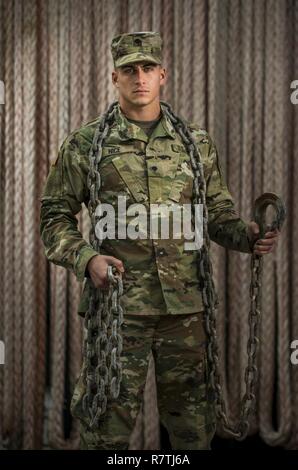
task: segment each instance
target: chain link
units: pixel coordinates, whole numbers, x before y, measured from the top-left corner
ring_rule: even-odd
[[[122,345],[121,326],[123,322],[123,310],[120,303],[120,299],[123,292],[122,276],[112,266],[108,266],[107,276],[109,281],[107,290],[96,289],[92,284],[89,302],[89,306],[84,319],[85,332],[83,353],[85,361],[84,375],[86,390],[82,400],[84,412],[89,415],[89,425],[91,429],[96,429],[101,415],[106,411],[108,395],[115,399],[119,396],[122,374],[121,359]],[[114,102],[104,115],[96,129],[89,155],[90,164],[87,179],[87,185],[90,192],[90,199],[88,205],[88,209],[91,222],[91,227],[89,236],[90,244],[99,253],[103,239],[95,232],[95,227],[99,218],[96,214],[96,209],[101,202],[100,197],[101,179],[99,171],[99,167],[102,156],[103,144],[113,119],[116,102]]]
[[[212,265],[209,251],[210,247],[210,240],[208,232],[208,210],[206,202],[206,185],[203,170],[202,158],[189,129],[172,111],[168,103],[162,102],[168,117],[181,137],[189,155],[194,175],[194,202],[203,205],[203,237],[204,243],[198,253],[198,273],[203,282],[202,295],[204,306],[204,318],[206,331],[208,339],[207,352],[209,376],[209,382],[214,394],[216,415],[227,434],[238,440],[242,440],[247,436],[249,428],[249,416],[255,409],[256,401],[255,392],[257,381],[257,353],[259,341],[259,326],[261,314],[261,284],[263,260],[261,256],[251,254],[251,272],[250,295],[251,302],[248,320],[249,326],[249,337],[247,345],[248,363],[245,372],[245,379],[246,391],[241,401],[240,414],[240,420],[234,428],[229,422],[221,384],[221,379],[219,363],[219,350],[216,332],[216,304],[217,296],[213,279]],[[280,228],[285,218],[285,209],[281,200],[274,193],[266,193],[255,201],[254,214],[254,220],[260,225],[260,238],[264,235],[265,215],[266,208],[270,204],[275,207],[277,215],[270,228]]]
[[[203,204],[203,244],[198,253],[198,275],[202,280],[202,295],[204,306],[204,321],[208,339],[207,352],[209,367],[209,382],[215,397],[214,403],[217,418],[221,421],[224,429],[228,434],[239,440],[246,438],[249,428],[249,416],[255,409],[255,391],[257,380],[257,368],[258,332],[260,319],[262,263],[262,257],[254,254],[251,257],[251,272],[250,295],[251,303],[249,315],[249,337],[247,345],[248,363],[245,372],[246,390],[241,402],[240,420],[236,427],[231,426],[228,421],[225,402],[223,396],[219,366],[219,350],[216,332],[216,307],[217,295],[213,279],[213,271],[209,252],[210,248],[210,240],[208,232],[208,210],[206,202],[206,186],[201,155],[189,129],[183,121],[174,114],[169,104],[161,101],[165,113],[184,143],[189,154],[194,176],[193,204]],[[120,357],[122,349],[121,325],[123,321],[123,310],[120,304],[120,298],[123,292],[121,274],[116,275],[109,265],[108,271],[109,287],[107,292],[92,288],[88,310],[85,317],[85,326],[84,353],[86,364],[85,370],[86,392],[83,398],[83,408],[89,415],[91,429],[98,426],[99,416],[106,411],[107,401],[106,387],[109,387],[110,395],[114,398],[119,397],[122,373]],[[95,250],[99,252],[102,241],[95,233],[96,217],[96,209],[100,201],[99,194],[101,183],[99,168],[104,140],[108,133],[118,103],[116,100],[109,108],[96,130],[89,156],[90,166],[87,182],[90,193],[88,208],[91,221],[90,242]],[[266,193],[267,197],[264,203],[264,195],[255,201],[255,221],[258,222],[262,233],[267,204],[275,205],[277,216],[271,227],[280,228],[285,217],[285,209],[280,199],[272,193]]]

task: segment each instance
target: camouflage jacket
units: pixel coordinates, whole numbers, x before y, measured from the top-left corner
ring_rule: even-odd
[[[126,119],[118,103],[115,120],[105,141],[100,165],[101,183],[100,200],[104,203],[113,204],[117,215],[117,195],[126,196],[127,206],[138,203],[148,208],[151,203],[180,204],[191,203],[193,188],[193,174],[189,158],[181,139],[164,113],[161,105],[162,117],[149,138],[141,128]],[[193,313],[204,309],[197,272],[196,251],[184,251],[185,238],[173,239],[170,235],[170,239],[104,239],[100,252],[121,259],[125,267],[123,305],[127,313],[152,315]],[[83,315],[87,308],[91,280],[86,273],[87,262],[97,253],[78,230],[76,214],[80,211],[82,202],[87,206],[89,198],[87,183],[89,164],[89,152],[95,129],[99,121],[100,116],[70,134],[61,145],[56,161],[52,164],[41,200],[40,232],[45,248],[45,254],[49,260],[72,271],[80,282],[86,279],[78,312]],[[221,170],[215,145],[206,131],[201,129],[195,124],[187,122],[202,156],[207,189],[206,198],[208,209],[208,230],[211,240],[229,249],[251,253],[251,245],[247,233],[247,225],[235,212],[233,199],[227,187]],[[134,217],[127,216],[127,225]]]

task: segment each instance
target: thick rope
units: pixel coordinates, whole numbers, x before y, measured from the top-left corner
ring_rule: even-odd
[[[221,157],[222,165],[225,166],[225,157],[227,141],[227,104],[226,93],[228,85],[227,78],[227,57],[230,52],[228,45],[228,20],[227,16],[228,6],[228,2],[217,2],[211,16],[210,20],[213,21],[215,29],[215,37],[210,39],[212,46],[212,50],[210,50],[210,60],[212,60],[212,68],[214,84],[212,107],[212,117],[207,128],[210,133],[212,132],[213,137],[221,148]]]
[[[191,120],[193,116],[193,74],[191,73],[193,61],[193,43],[192,39],[193,35],[193,29],[192,27],[193,23],[192,19],[193,11],[193,0],[189,0],[185,5],[184,12],[182,19],[182,34],[180,46],[181,50],[181,64],[179,64],[182,70],[190,72],[181,74],[181,85],[180,92],[181,100],[179,110],[180,114],[189,116]]]
[[[273,274],[275,281],[275,288],[277,292],[277,301],[275,313],[275,317],[277,336],[277,343],[274,344],[277,358],[277,361],[272,363],[272,376],[277,377],[277,404],[276,409],[271,410],[271,414],[276,412],[277,418],[277,431],[274,427],[272,421],[264,422],[262,430],[263,438],[268,444],[275,445],[281,445],[287,441],[290,432],[291,422],[290,385],[288,353],[289,343],[288,316],[283,314],[288,310],[288,294],[287,290],[288,278],[287,260],[288,256],[287,243],[287,234],[283,230],[282,245],[276,255],[272,257],[274,262],[273,267]],[[272,68],[274,79],[274,109],[279,111],[273,115],[275,119],[273,130],[275,136],[274,145],[274,150],[272,156],[274,163],[272,166],[273,170],[273,182],[275,190],[281,195],[284,189],[283,175],[286,163],[284,155],[286,155],[284,141],[285,127],[285,121],[284,108],[287,97],[284,92],[284,84],[283,71],[285,67],[283,60],[285,52],[282,48],[284,43],[281,39],[285,33],[285,7],[280,2],[276,2],[274,11],[275,19],[275,29],[272,33],[279,39],[276,43],[274,48],[275,56],[272,64]],[[274,386],[273,382],[272,391]]]
[[[49,34],[50,38],[49,47],[49,132],[49,148],[50,162],[56,158],[57,152],[59,147],[58,124],[58,118],[57,120],[59,99],[58,94],[58,40],[59,36],[58,21],[58,5],[55,0],[51,0],[49,4]],[[52,444],[52,440],[55,439],[55,430],[53,438],[52,434],[54,426],[53,421],[53,403],[55,399],[55,392],[54,388],[56,383],[54,372],[56,375],[56,366],[55,359],[57,355],[55,323],[56,319],[56,292],[57,266],[50,265],[50,318],[50,341],[51,373],[51,385],[49,399],[46,403],[50,407],[48,411],[48,433],[47,440]],[[61,435],[61,430],[57,429],[58,436]],[[64,311],[60,310],[60,315],[64,316]],[[53,444],[55,446],[55,441]]]
[[[259,406],[259,423],[261,436],[266,440],[266,436],[271,428],[273,404],[273,394],[275,378],[275,357],[276,345],[272,338],[274,338],[276,333],[276,323],[275,300],[272,294],[276,288],[274,280],[274,264],[272,256],[264,260],[262,300],[261,347],[260,393]],[[269,191],[272,187],[272,182],[274,177],[272,161],[272,156],[275,149],[275,114],[276,112],[274,104],[275,82],[276,78],[273,72],[274,62],[276,58],[275,15],[274,16],[276,2],[269,0],[266,4],[265,19],[266,17],[265,46],[265,101],[264,118],[265,130],[263,168],[263,192]]]
[[[241,177],[240,168],[242,164],[240,150],[241,148],[241,124],[239,118],[241,114],[241,91],[239,85],[241,82],[241,59],[239,47],[241,43],[240,24],[240,5],[239,0],[234,0],[229,3],[228,17],[229,25],[228,50],[229,49],[227,68],[228,70],[228,104],[227,106],[228,116],[228,181],[230,190],[238,204],[240,197]],[[228,305],[227,314],[229,323],[228,324],[227,349],[228,349],[228,403],[230,407],[231,421],[235,424],[239,411],[239,402],[241,394],[241,377],[239,367],[239,359],[240,345],[239,330],[240,314],[242,310],[242,302],[241,298],[238,294],[241,289],[241,282],[238,277],[239,263],[239,253],[230,252],[228,256],[228,277],[227,281],[228,299]]]
[[[174,35],[173,39],[174,47],[174,60],[175,66],[173,72],[173,81],[174,85],[173,89],[174,93],[173,98],[173,108],[176,113],[180,106],[180,83],[181,77],[180,79],[181,71],[180,73],[181,65],[181,51],[180,36],[182,28],[182,3],[178,0],[174,0],[174,29],[173,33]]]
[[[13,80],[15,101],[14,102],[14,112],[15,120],[18,124],[14,130],[14,174],[15,184],[13,209],[14,213],[13,217],[15,234],[23,234],[24,229],[23,222],[23,201],[24,197],[23,186],[23,176],[24,172],[23,167],[23,114],[24,106],[22,89],[23,85],[23,72],[22,68],[23,56],[23,47],[22,26],[23,10],[21,2],[15,2],[14,7],[14,82]],[[14,385],[13,389],[14,397],[14,448],[20,448],[22,442],[23,428],[23,421],[22,417],[23,409],[22,379],[23,357],[23,330],[24,326],[23,322],[24,310],[24,286],[22,280],[25,274],[24,270],[23,255],[23,236],[15,236],[13,240],[14,242],[14,286],[17,287],[14,296],[15,302],[14,313],[14,354],[13,369]]]
[[[83,85],[81,90],[82,98],[82,110],[83,122],[84,122],[90,119],[90,116],[93,116],[92,101],[92,33],[92,17],[93,15],[91,5],[92,7],[92,0],[87,0],[81,4],[82,12],[83,33],[82,37],[83,41],[82,50],[82,81]],[[92,110],[91,114],[90,112],[91,108]]]
[[[3,373],[0,373],[0,449],[3,449],[3,436],[4,436],[2,424],[3,422],[3,386],[4,388],[3,379]],[[4,156],[4,104],[0,104],[0,155]],[[0,265],[3,266],[4,262],[4,236],[3,223],[0,226]],[[1,194],[4,194],[4,158],[0,158],[0,188]],[[4,57],[4,28],[0,28],[0,57]],[[4,198],[0,198],[0,220],[4,220]],[[4,81],[4,63],[0,59],[0,80]],[[4,303],[3,294],[4,296],[3,287],[3,282],[0,285],[0,303],[3,307]],[[0,338],[3,339],[4,337],[3,324],[4,317],[0,324]],[[0,0],[0,19],[4,14],[4,5],[2,0]],[[3,316],[3,310],[2,313]]]
[[[63,421],[65,378],[65,356],[66,334],[66,290],[68,274],[61,267],[55,267],[54,282],[53,287],[55,291],[52,314],[53,322],[53,347],[52,351],[53,357],[52,380],[52,406],[49,415],[49,444],[55,448],[63,447],[64,441],[64,425]],[[58,98],[58,142],[61,143],[68,133],[68,79],[67,75],[68,69],[69,38],[68,17],[68,12],[67,1],[59,2],[58,10],[54,15],[58,14]]]
[[[142,31],[141,26],[140,4],[141,3],[137,0],[128,0],[128,28],[127,32],[132,31]]]
[[[206,72],[206,64],[207,34],[207,6],[205,2],[201,1],[193,3],[193,20],[194,24],[193,33],[193,62],[192,66],[193,88],[193,120],[198,123],[202,128],[206,128],[206,113],[207,109],[206,94],[207,89]]]
[[[80,0],[74,0],[72,3],[72,7],[70,11],[70,65],[70,128],[75,129],[79,127],[83,121],[82,112],[82,87],[83,83],[82,74],[82,57],[83,53],[82,44],[82,19],[78,12],[82,4]],[[94,37],[98,37],[98,25],[95,26],[97,33]],[[95,99],[97,97],[99,89],[96,87]],[[98,58],[96,53],[95,60]],[[99,5],[98,1],[95,5]]]
[[[276,433],[271,434],[271,445],[281,445],[285,444],[289,437],[291,430],[291,407],[290,364],[288,360],[288,350],[290,342],[289,319],[287,313],[289,310],[289,293],[288,288],[289,278],[288,261],[290,253],[288,249],[289,245],[289,236],[288,225],[287,223],[281,241],[279,249],[275,254],[276,261],[275,266],[278,297],[277,311],[278,321],[278,330],[277,343],[278,357],[277,372],[279,389],[278,394],[279,400],[277,404],[277,412],[279,427]],[[287,197],[285,189],[287,187],[288,161],[287,143],[284,137],[287,131],[286,118],[286,106],[288,94],[284,86],[284,75],[282,70],[286,70],[287,57],[285,48],[287,32],[286,5],[279,1],[276,8],[276,33],[279,40],[277,44],[277,60],[275,63],[275,73],[277,76],[275,99],[275,108],[281,111],[276,114],[276,141],[277,151],[273,154],[276,162],[275,183],[278,193],[282,195],[288,206],[290,201]]]
[[[66,307],[67,297],[67,286],[69,275],[63,268],[56,267],[56,299],[54,313],[54,345],[53,356],[54,362],[52,378],[53,382],[52,390],[53,404],[50,415],[50,429],[49,440],[52,445],[57,448],[76,448],[78,445],[78,434],[74,441],[71,436],[69,440],[64,439],[64,423],[63,418],[64,412],[66,371],[65,362],[65,353],[67,341]],[[59,101],[58,115],[59,117],[59,143],[61,143],[69,132],[69,74],[68,70],[69,64],[69,6],[67,1],[59,4],[59,68],[58,81],[59,87],[58,91]]]
[[[58,137],[58,121],[57,117],[58,113],[58,30],[58,5],[56,0],[49,0],[48,8],[49,16],[48,20],[49,30],[49,71],[48,75],[49,85],[49,121],[48,125],[49,131],[48,137],[49,145],[49,163],[52,163],[56,158],[59,146]],[[49,265],[50,276],[49,280],[50,298],[50,316],[49,320],[50,338],[49,346],[50,356],[51,370],[53,369],[54,357],[54,331],[55,299],[56,291],[55,287],[56,271],[57,267],[51,264]],[[46,443],[48,443],[50,438],[50,423],[51,407],[53,402],[52,397],[52,393],[53,383],[51,378],[50,388],[45,405],[46,406],[45,415],[48,419],[46,426],[47,435],[45,437]]]
[[[5,366],[3,372],[3,421],[2,428],[4,445],[8,447],[11,443],[10,440],[14,427],[13,416],[14,412],[13,389],[13,375],[12,373],[14,361],[13,353],[14,331],[13,321],[14,297],[13,250],[14,241],[13,238],[13,220],[11,216],[11,205],[13,200],[14,188],[14,182],[13,173],[14,163],[13,159],[14,151],[14,140],[13,136],[14,128],[14,115],[13,117],[14,103],[13,84],[11,78],[13,75],[13,64],[11,59],[13,56],[13,23],[14,19],[13,4],[12,0],[4,3],[5,22],[4,27],[5,49],[5,65],[4,72],[5,94],[5,126],[4,149],[5,160],[4,173],[4,219],[4,252],[3,269],[5,273],[3,281],[3,338],[5,345]]]
[[[162,19],[163,43],[163,66],[165,67],[168,74],[166,84],[162,87],[161,98],[167,102],[172,101],[173,91],[173,25],[174,21],[173,0],[163,0],[163,13],[161,19]]]
[[[141,7],[139,5],[138,8],[141,8],[141,27],[141,31],[151,31],[152,29],[151,25],[152,23],[152,12],[151,3],[147,0],[141,0]]]
[[[24,11],[24,30],[26,34],[24,38],[24,112],[25,116],[24,123],[24,242],[24,270],[26,274],[24,281],[24,381],[24,449],[34,448],[35,404],[34,390],[36,377],[36,362],[37,330],[36,317],[37,313],[36,298],[36,280],[34,259],[35,247],[35,234],[34,223],[35,217],[34,210],[36,197],[35,188],[36,180],[35,176],[36,170],[35,158],[36,154],[36,62],[37,47],[36,26],[36,4],[34,0],[29,0]]]
[[[110,44],[113,37],[119,34],[119,30],[118,7],[118,3],[114,2],[109,2],[108,5],[108,23],[107,21],[108,31],[107,38],[109,41],[107,45],[106,51],[108,54],[107,61],[105,66],[106,70],[106,79],[108,82],[108,93],[107,95],[108,103],[114,102],[117,96],[117,92],[115,87],[111,85],[111,81],[112,73],[114,66],[112,56],[110,52]]]
[[[264,72],[264,66],[263,55],[265,50],[264,37],[265,25],[264,21],[265,17],[265,2],[255,2],[253,14],[254,31],[253,38],[253,62],[254,78],[253,82],[254,98],[254,130],[253,151],[254,157],[253,161],[254,189],[254,194],[261,194],[262,188],[262,167],[264,130],[263,127],[263,94]]]
[[[40,47],[40,52],[37,57],[37,93],[40,98],[37,102],[37,114],[38,118],[37,125],[37,171],[38,177],[36,183],[38,197],[35,204],[36,250],[37,269],[39,274],[37,292],[37,355],[36,359],[37,363],[36,374],[36,412],[35,435],[35,448],[42,448],[43,442],[43,431],[44,421],[43,411],[45,394],[46,366],[46,353],[47,305],[47,266],[45,257],[43,255],[43,248],[41,239],[39,233],[39,224],[40,220],[39,207],[39,199],[42,193],[48,171],[47,159],[43,157],[48,154],[48,135],[47,131],[48,113],[48,91],[47,82],[48,70],[47,66],[48,60],[48,10],[47,5],[44,1],[39,0],[37,11],[37,25],[38,43]]]
[[[289,137],[289,151],[291,165],[289,170],[290,178],[287,184],[290,186],[289,197],[291,204],[291,214],[292,226],[289,234],[290,238],[290,243],[289,250],[291,258],[291,276],[289,286],[291,294],[290,299],[290,312],[291,332],[290,336],[291,342],[298,339],[298,324],[297,320],[298,302],[298,291],[297,287],[298,277],[298,254],[297,250],[298,222],[298,193],[296,189],[297,185],[298,163],[297,159],[298,137],[298,124],[297,105],[291,105],[289,120],[293,125],[288,127],[292,134]],[[291,25],[291,34],[288,40],[289,50],[293,50],[294,61],[290,65],[290,71],[289,75],[291,79],[298,77],[298,2],[293,2],[292,7],[289,11],[288,16],[288,24]],[[291,367],[292,408],[292,433],[287,448],[292,449],[298,449],[298,366],[293,364]]]
[[[214,135],[215,127],[216,114],[215,107],[216,95],[215,97],[216,75],[216,53],[217,49],[216,38],[217,34],[218,14],[218,2],[215,0],[208,0],[208,13],[207,17],[208,23],[208,39],[207,48],[208,82],[207,97],[208,107],[206,123],[206,128],[211,135]]]
[[[277,308],[278,324],[277,346],[278,356],[277,370],[278,384],[278,392],[277,413],[279,425],[277,432],[273,432],[270,437],[270,445],[281,445],[285,444],[289,437],[291,430],[291,398],[290,375],[290,363],[288,359],[289,346],[290,342],[289,317],[287,313],[289,310],[289,276],[288,261],[290,256],[289,247],[289,224],[287,223],[283,231],[283,236],[279,247],[274,256],[276,260],[275,266],[278,298]],[[276,50],[277,56],[277,60],[274,65],[277,78],[275,97],[275,106],[279,111],[276,115],[276,144],[277,150],[274,154],[275,164],[275,184],[277,192],[281,195],[289,208],[290,201],[286,192],[289,169],[288,160],[287,138],[283,137],[287,134],[287,118],[286,114],[288,94],[284,86],[284,71],[287,66],[287,50],[286,45],[287,29],[286,6],[283,2],[279,1],[276,7],[276,34],[279,39]]]
[[[122,2],[121,0],[120,18],[121,28],[120,32],[127,31],[129,31],[128,24],[128,0],[123,0]]]
[[[102,56],[103,51],[102,46],[103,38],[104,34],[105,24],[102,20],[104,16],[103,7],[103,3],[95,1],[94,6],[94,28],[96,32],[94,36],[94,48],[96,52],[94,59],[95,74],[94,95],[94,99],[96,99],[97,109],[97,114],[101,114],[104,112],[105,90],[104,84],[106,79],[106,70],[102,63],[104,59]]]
[[[56,0],[49,0],[48,8],[49,14],[49,72],[48,76],[49,84],[49,151],[50,163],[55,161],[59,145],[58,138],[58,122],[57,118],[58,108],[58,35],[58,5]],[[51,265],[51,272],[55,268]]]
[[[152,30],[155,31],[160,31],[161,27],[161,16],[162,18],[161,4],[160,0],[151,0],[152,2]]]

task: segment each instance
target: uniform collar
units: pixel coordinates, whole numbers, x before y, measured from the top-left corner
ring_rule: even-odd
[[[147,143],[149,140],[149,138],[143,130],[132,122],[128,121],[122,111],[118,101],[116,108],[115,115],[115,119],[118,130],[120,140],[129,140],[134,139],[143,141]],[[163,106],[161,103],[161,111],[162,117],[153,131],[150,137],[151,140],[160,137],[169,137],[175,139],[176,135],[175,130],[171,122],[166,116],[164,112]]]

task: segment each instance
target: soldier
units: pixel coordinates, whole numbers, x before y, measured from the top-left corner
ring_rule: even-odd
[[[120,238],[116,236],[104,239],[99,254],[82,236],[78,229],[75,215],[80,211],[82,203],[88,204],[90,197],[87,182],[90,148],[101,116],[69,134],[62,144],[58,156],[50,171],[42,198],[40,231],[47,259],[72,271],[79,281],[86,280],[78,312],[83,316],[87,311],[91,285],[102,290],[108,288],[107,267],[112,264],[123,276],[124,293],[121,299],[124,309],[122,366],[123,373],[119,399],[109,401],[106,412],[101,418],[97,429],[91,429],[82,401],[86,388],[83,369],[76,385],[71,404],[71,413],[80,420],[81,449],[127,449],[141,404],[151,350],[155,361],[159,413],[161,421],[169,433],[172,449],[210,449],[216,426],[213,402],[207,385],[208,367],[206,352],[206,333],[203,318],[204,307],[197,268],[197,250],[185,250],[185,237],[176,240],[172,232],[169,238]],[[113,85],[118,89],[119,99],[114,108],[114,119],[103,142],[99,171],[101,176],[100,201],[114,207],[117,221],[117,197],[125,197],[127,209],[137,203],[149,211],[153,204],[177,205],[190,204],[193,196],[194,178],[188,149],[167,112],[166,104],[160,101],[160,90],[166,80],[166,71],[162,64],[162,43],[160,35],[154,32],[138,32],[119,35],[112,40],[111,48],[115,67],[112,76]],[[211,240],[229,249],[262,255],[271,252],[276,244],[279,231],[267,232],[263,238],[257,241],[259,228],[255,222],[246,223],[235,212],[233,199],[227,187],[220,165],[215,145],[207,132],[194,123],[180,118],[190,131],[202,159],[206,188],[206,199],[208,210],[208,230]],[[127,227],[134,217],[127,211]]]

